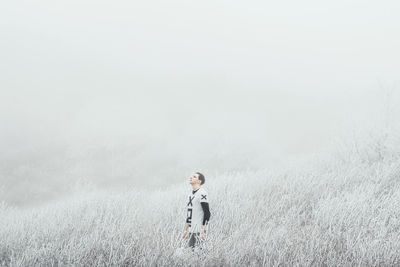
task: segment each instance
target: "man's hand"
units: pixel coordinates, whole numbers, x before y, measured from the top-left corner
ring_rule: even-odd
[[[186,239],[187,237],[188,236],[186,231],[185,231],[183,236],[182,239]]]
[[[205,236],[204,233],[201,233],[201,240],[205,241],[203,240],[205,240]]]

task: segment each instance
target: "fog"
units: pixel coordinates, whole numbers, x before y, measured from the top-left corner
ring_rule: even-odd
[[[210,182],[217,172],[250,168],[255,169],[283,163],[289,158],[335,150],[338,139],[361,127],[379,127],[375,122],[396,120],[395,111],[390,117],[387,109],[399,103],[398,90],[400,63],[400,23],[395,1],[338,1],[327,3],[319,1],[287,1],[272,3],[261,1],[147,1],[143,2],[121,1],[2,1],[0,12],[0,27],[2,34],[0,41],[0,182],[0,199],[17,206],[25,206],[67,196],[83,183],[99,189],[123,189],[133,187],[158,187],[186,180],[194,170],[203,172]]]

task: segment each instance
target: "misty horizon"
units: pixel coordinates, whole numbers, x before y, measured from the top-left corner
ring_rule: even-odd
[[[30,204],[32,199],[52,199],[67,192],[79,180],[87,180],[102,188],[161,186],[181,181],[194,171],[202,171],[210,176],[219,171],[272,166],[289,158],[335,150],[339,139],[352,137],[354,130],[379,127],[381,119],[395,121],[398,99],[399,39],[395,9],[377,4],[340,1],[326,5],[313,0],[303,4],[292,2],[289,9],[285,4],[256,2],[244,8],[240,2],[209,2],[193,3],[185,1],[133,3],[119,0],[111,6],[104,2],[67,2],[40,1],[34,4],[2,3],[0,24],[5,42],[0,43],[2,57],[0,85],[0,135],[1,161],[0,172],[2,199],[18,205]]]

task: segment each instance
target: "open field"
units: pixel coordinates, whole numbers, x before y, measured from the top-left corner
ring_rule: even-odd
[[[215,177],[210,177],[204,186],[209,191],[211,215],[208,234],[201,253],[185,251],[179,257],[176,252],[186,244],[181,240],[185,219],[186,194],[190,189],[187,182],[172,185],[162,190],[116,193],[86,192],[72,198],[30,209],[14,209],[3,203],[0,210],[0,264],[8,266],[68,266],[72,265],[115,266],[133,265],[138,266],[172,265],[179,266],[250,266],[276,266],[280,265],[291,266],[339,266],[384,266],[400,264],[400,244],[399,240],[400,222],[400,182],[399,178],[400,155],[386,146],[377,147],[371,143],[360,148],[318,159],[310,159],[301,163],[289,162],[285,169],[280,168],[219,174]]]

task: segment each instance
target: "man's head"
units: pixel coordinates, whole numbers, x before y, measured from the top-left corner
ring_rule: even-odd
[[[191,185],[196,184],[203,185],[205,183],[205,179],[204,175],[199,172],[197,172],[193,174],[190,178],[190,183]]]

